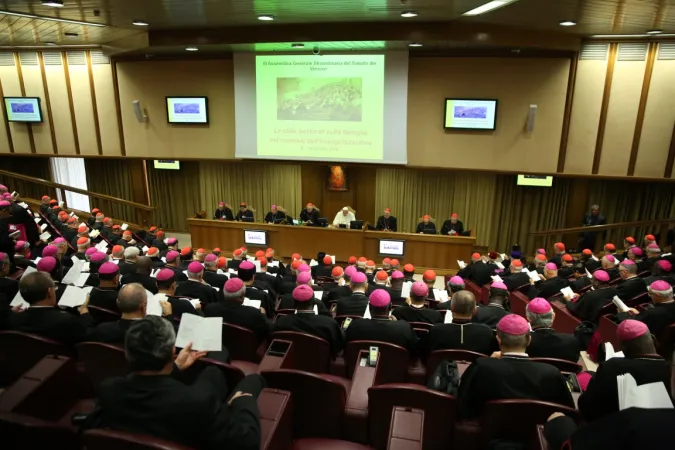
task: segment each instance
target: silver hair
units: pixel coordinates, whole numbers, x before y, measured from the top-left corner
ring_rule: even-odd
[[[591,210],[599,210],[600,208],[601,207],[597,204],[595,204],[591,206]]]
[[[147,293],[144,287],[139,283],[129,283],[121,287],[118,294],[117,304],[121,312],[133,312],[139,310],[143,302],[147,300]]]
[[[136,258],[140,255],[140,251],[137,247],[132,246],[128,247],[124,250],[124,255],[125,259],[129,258],[130,259]]]
[[[622,268],[626,270],[628,273],[633,274],[637,274],[637,265],[635,264],[629,264],[625,265],[623,264],[619,264],[620,269]]]
[[[667,290],[661,290],[649,289],[649,292],[658,296],[662,298],[673,298],[673,290],[672,286]]]
[[[159,371],[172,361],[176,336],[173,326],[170,322],[158,316],[146,316],[145,318],[133,322],[126,333],[125,342],[125,353],[127,361],[131,364],[133,370],[142,370]]]
[[[247,286],[242,286],[242,288],[236,292],[232,293],[228,292],[223,289],[223,294],[225,299],[235,299],[240,298],[245,295],[246,287]]]
[[[659,248],[653,248],[647,247],[646,251],[648,252],[646,253],[660,253],[661,251],[661,249]]]
[[[538,314],[530,312],[529,309],[526,309],[526,316],[531,323],[533,328],[542,327],[550,327],[553,322],[553,312],[552,310],[546,313],[542,314]]]
[[[615,261],[611,261],[606,257],[608,256],[604,256],[602,259],[602,261],[603,261],[610,265],[610,267],[615,267],[616,265],[616,259],[613,260]]]
[[[204,269],[203,265],[198,272],[193,272],[189,270],[187,271],[189,279],[190,278],[197,278],[201,276],[202,276]]]

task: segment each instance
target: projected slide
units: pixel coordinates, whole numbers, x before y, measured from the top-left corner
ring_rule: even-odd
[[[208,123],[207,101],[206,97],[166,97],[167,107],[167,119],[169,123],[190,123],[203,124]]]
[[[476,100],[446,99],[445,114],[445,123],[444,125],[446,129],[468,129],[491,130],[495,129],[495,125],[497,104],[497,100]]]
[[[6,97],[4,98],[8,121],[23,122],[41,122],[42,120],[39,98],[33,98],[29,97],[25,98],[18,97]]]
[[[256,55],[256,103],[258,156],[303,157],[361,160],[383,160],[384,108],[384,55],[326,55],[318,57],[313,55]]]

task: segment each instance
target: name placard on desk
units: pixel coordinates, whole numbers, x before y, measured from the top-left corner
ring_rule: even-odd
[[[379,239],[379,256],[390,256],[403,257],[405,249],[405,240]]]

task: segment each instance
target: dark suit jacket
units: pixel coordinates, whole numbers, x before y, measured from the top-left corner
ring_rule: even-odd
[[[292,331],[310,334],[326,340],[331,345],[331,352],[333,356],[340,352],[344,346],[344,340],[342,332],[334,319],[324,316],[307,313],[297,313],[295,314],[285,315],[277,318],[273,331]],[[309,358],[313,355],[303,355],[303,357]]]
[[[582,276],[578,278],[577,278],[573,281],[571,281],[569,285],[575,293],[582,289],[589,285],[590,285],[590,279],[586,276]]]
[[[504,308],[494,304],[489,304],[485,306],[478,308],[477,312],[473,319],[473,322],[480,323],[484,324],[488,326],[492,329],[496,328],[499,321],[505,316],[509,314]]]
[[[499,359],[487,357],[479,358],[470,365],[463,374],[459,387],[458,397],[460,414],[462,418],[475,418],[481,415],[485,403],[492,400],[509,399],[525,399],[545,401],[551,402],[574,408],[574,401],[564,378],[556,367],[545,363],[533,362],[525,357],[504,355]]]
[[[49,307],[31,307],[21,313],[11,314],[8,320],[8,330],[35,334],[70,345],[87,340],[94,324],[94,320],[90,314],[82,314],[78,316]]]
[[[352,321],[345,333],[345,339],[347,343],[351,341],[361,340],[370,341],[378,341],[385,342],[400,346],[407,349],[411,354],[415,354],[418,338],[408,323],[401,321],[393,321],[388,318],[375,318],[373,319],[364,319]]]
[[[124,342],[126,334],[130,326],[135,321],[126,319],[118,319],[120,320],[109,322],[105,322],[98,325],[94,328],[88,339],[94,342],[99,342],[124,346]]]
[[[135,273],[137,267],[135,263],[134,262],[126,261],[127,260],[119,262],[118,264],[120,276],[123,276],[130,273]]]
[[[268,337],[270,328],[264,315],[257,309],[249,306],[245,306],[241,303],[237,301],[222,300],[216,303],[212,303],[205,306],[203,314],[207,317],[223,317],[223,322],[243,327],[253,331],[257,338],[261,342]]]
[[[363,316],[368,306],[368,299],[365,294],[359,293],[354,293],[348,297],[342,298],[338,300],[336,310],[336,316],[350,315]]]
[[[510,293],[516,290],[516,288],[529,284],[530,280],[529,276],[525,273],[515,273],[507,272],[501,276]]]
[[[428,224],[424,224],[424,222],[419,222],[416,228],[416,233],[435,234],[436,234],[436,227],[434,223],[430,222]]]
[[[644,279],[639,277],[635,277],[625,280],[621,281],[616,287],[617,294],[624,302],[629,300],[639,295],[647,292],[647,286]],[[649,300],[646,298],[645,302]]]
[[[231,209],[229,208],[223,208],[222,210],[220,209],[216,209],[214,213],[214,219],[221,220],[227,220],[232,221],[234,220],[234,216]]]
[[[305,222],[312,221],[312,225],[314,226],[318,226],[318,220],[320,216],[319,212],[315,209],[313,209],[311,213],[307,211],[306,207],[302,209],[299,215],[301,221]]]
[[[443,324],[432,327],[428,336],[428,347],[422,350],[423,355],[437,350],[452,349],[468,350],[488,355],[498,346],[494,336],[494,331],[485,324],[471,322],[464,320],[456,319],[450,324]]]
[[[287,309],[295,309],[295,302],[291,294],[284,294],[281,298],[277,310]],[[319,314],[325,316],[330,316],[330,312],[323,302],[315,299],[313,299],[313,303],[317,305],[317,309]]]
[[[617,383],[616,376],[630,372],[638,386],[654,382],[663,382],[670,393],[670,374],[669,363],[657,356],[644,356],[645,359],[613,358],[600,364],[595,374],[589,383],[586,390],[578,399],[579,410],[586,421],[594,421],[619,410]]]
[[[458,272],[458,275],[463,278],[472,281],[480,287],[491,281],[491,277],[494,273],[496,266],[491,264],[487,264],[481,261],[477,261],[470,264],[466,267]]]
[[[617,293],[613,287],[607,287],[609,288],[604,288],[586,291],[574,302],[567,302],[566,304],[567,310],[580,319],[597,323],[602,307],[609,303]]]
[[[175,291],[175,296],[182,296],[200,300],[204,304],[215,303],[218,299],[217,292],[209,284],[205,284],[195,281],[189,280],[178,284]]]
[[[351,291],[350,287],[345,285],[346,286],[338,286],[333,288],[329,290],[329,295],[328,293],[327,301],[336,301],[342,298],[346,297],[351,296],[352,291]]]
[[[119,313],[120,313],[116,300],[118,295],[119,289],[115,288],[102,288],[96,287],[91,290],[90,295],[89,303],[90,305],[102,308]]]
[[[203,275],[204,281],[206,281],[210,286],[215,287],[222,291],[224,287],[224,285],[229,279],[227,275],[219,275],[216,271],[208,270],[204,270]]]
[[[5,306],[9,306],[9,305],[19,291],[19,283],[15,279],[4,277],[0,279],[0,304],[4,304]]]
[[[627,313],[619,313],[616,318],[621,321],[629,318],[641,321],[649,328],[650,332],[660,339],[663,332],[667,327],[675,322],[675,303],[669,303],[665,304],[656,304],[652,307],[646,308],[636,316],[631,316]]]
[[[286,219],[286,214],[280,211],[277,211],[274,215],[271,211],[266,214],[264,221],[266,223],[278,224],[284,222]]]
[[[393,310],[391,314],[399,320],[410,322],[420,322],[432,324],[438,324],[443,323],[443,318],[438,311],[424,307],[420,308],[414,308],[406,303],[406,304]]]
[[[188,279],[187,275],[184,273],[182,269],[173,266],[167,265],[164,267],[174,271],[175,281],[178,283],[185,281],[189,280]]]
[[[376,225],[377,230],[382,231],[386,229],[396,232],[397,230],[397,220],[395,216],[391,216],[387,219],[383,216],[379,216]]]
[[[441,229],[441,235],[448,235],[448,231],[455,230],[457,234],[454,236],[459,236],[464,230],[463,224],[462,222],[458,220],[455,224],[452,224],[451,220],[447,219],[449,220],[444,221],[444,222]]]
[[[560,277],[554,277],[544,281],[538,282],[534,284],[534,289],[530,289],[529,295],[530,299],[537,297],[541,297],[547,299],[553,296],[553,295],[560,294],[560,290],[568,286],[569,283],[568,280]]]
[[[527,350],[528,355],[532,358],[551,358],[562,359],[577,363],[580,357],[580,346],[578,340],[571,334],[557,332],[551,328],[536,328],[531,334],[531,342]]]
[[[158,293],[158,289],[156,284],[156,280],[148,275],[139,274],[135,273],[129,273],[121,277],[120,286],[131,283],[140,283],[147,290],[154,294]]]
[[[239,397],[229,407],[226,402],[228,388],[221,372],[216,367],[207,367],[190,386],[183,384],[170,375],[154,376],[143,376],[132,374],[124,378],[109,378],[100,385],[97,408],[88,421],[87,428],[106,428],[150,435],[195,448],[206,449],[232,448],[250,450],[257,450],[260,445],[260,427],[256,396]]]

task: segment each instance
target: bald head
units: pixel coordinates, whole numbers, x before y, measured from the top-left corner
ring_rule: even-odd
[[[141,256],[143,257],[138,257],[136,261],[136,273],[139,274],[150,274],[151,270],[152,262],[150,258],[146,256]]]
[[[463,290],[453,294],[451,301],[451,308],[453,315],[459,318],[471,318],[475,312],[476,306],[476,299],[473,293],[467,290]]]
[[[118,294],[117,303],[119,308],[122,313],[129,313],[142,312],[143,317],[145,314],[147,299],[147,294],[145,288],[139,283],[129,283],[129,284],[122,286]]]

